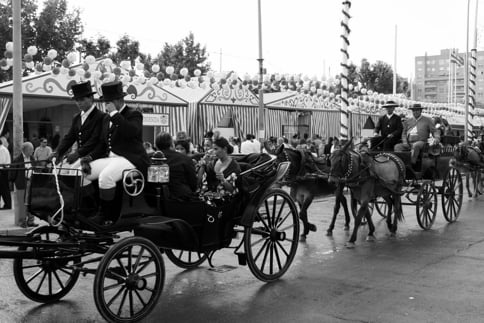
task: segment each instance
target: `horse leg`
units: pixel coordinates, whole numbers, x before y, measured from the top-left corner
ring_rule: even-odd
[[[367,207],[367,210],[365,214],[365,218],[366,217],[369,229],[369,232],[367,237],[366,240],[370,242],[374,242],[376,240],[374,235],[375,227],[371,217],[371,214]]]
[[[470,179],[471,177],[468,171],[466,174],[466,188],[468,193],[468,197],[471,198],[472,198],[472,194],[470,188]]]
[[[345,215],[345,223],[344,230],[347,231],[349,230],[350,220],[350,216],[348,208],[347,200],[342,191],[341,192],[340,202],[343,207]]]
[[[354,248],[356,239],[357,239],[357,232],[359,227],[361,223],[362,217],[367,213],[369,201],[361,201],[361,205],[359,209],[356,217],[354,223],[354,228],[351,236],[350,239],[347,244],[346,243],[347,248]]]
[[[308,221],[308,219],[307,210],[312,202],[313,198],[312,195],[301,195],[301,200],[299,201],[300,209],[300,219],[302,220],[303,224],[303,233],[301,236],[301,241],[305,241],[307,234],[311,231],[315,232],[316,230],[316,226]]]
[[[332,236],[332,233],[335,226],[335,222],[340,208],[340,197],[342,193],[338,186],[335,192],[335,203],[333,211],[333,216],[329,227],[327,230],[327,236]]]
[[[386,220],[388,230],[389,230],[391,233],[393,224],[392,221],[391,211],[393,204],[393,199],[392,201],[391,197],[383,197],[388,207],[388,210]]]
[[[397,229],[398,225],[398,221],[402,220],[403,218],[403,213],[401,201],[401,197],[398,195],[393,197],[394,204],[393,204],[395,212],[394,213],[394,221],[391,232],[391,236],[396,236]]]

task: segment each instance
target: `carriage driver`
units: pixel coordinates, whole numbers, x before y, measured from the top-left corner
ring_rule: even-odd
[[[142,113],[132,108],[127,106],[124,101],[126,94],[123,90],[121,81],[114,82],[106,83],[101,86],[102,95],[99,99],[104,102],[107,114],[104,119],[101,135],[98,139],[98,144],[92,153],[82,159],[81,164],[87,179],[91,181],[98,178],[101,203],[101,216],[104,221],[103,225],[109,225],[115,222],[119,214],[120,207],[115,202],[116,182],[122,179],[123,170],[136,168],[146,175],[149,159],[144,148],[142,138]]]
[[[395,146],[395,151],[402,151],[411,150],[411,162],[413,170],[419,170],[416,166],[417,160],[420,153],[425,144],[428,140],[431,133],[434,137],[434,141],[433,145],[438,145],[440,140],[440,132],[436,129],[432,119],[422,115],[422,111],[423,107],[419,104],[415,104],[410,108],[412,111],[413,117],[408,119],[404,122],[402,136],[402,143]]]
[[[66,168],[78,169],[80,166],[80,158],[90,154],[97,144],[100,136],[102,125],[102,121],[104,117],[104,113],[97,109],[93,96],[96,92],[92,90],[90,81],[72,85],[73,98],[80,110],[73,118],[71,126],[68,132],[63,138],[55,152],[51,154],[50,158],[54,157],[59,158],[64,156],[74,143],[77,143],[77,150],[66,155],[66,164],[62,166]]]
[[[386,109],[387,113],[379,118],[376,126],[374,130],[374,137],[377,142],[377,146],[382,146],[384,151],[393,151],[395,145],[400,142],[403,128],[402,122],[400,116],[394,114],[395,108],[399,106],[393,101],[387,101],[382,107]]]

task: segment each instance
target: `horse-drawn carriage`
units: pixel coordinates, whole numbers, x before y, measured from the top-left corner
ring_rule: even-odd
[[[282,178],[289,167],[289,163],[277,164],[268,155],[255,154],[235,157],[243,167],[241,193],[227,201],[219,201],[209,205],[203,201],[183,201],[169,200],[163,176],[149,176],[147,181],[138,170],[124,171],[122,183],[117,186],[120,209],[120,218],[111,226],[101,225],[91,217],[96,212],[82,203],[83,197],[79,188],[82,177],[77,175],[59,175],[59,169],[54,168],[51,172],[33,172],[28,199],[30,212],[51,225],[35,228],[26,235],[12,236],[0,236],[0,245],[7,247],[0,250],[0,258],[14,258],[13,270],[16,283],[24,295],[37,302],[46,303],[54,302],[65,296],[75,286],[80,274],[94,274],[94,298],[97,309],[106,321],[125,322],[137,321],[147,316],[156,305],[164,286],[165,270],[162,252],[176,265],[183,268],[196,267],[208,259],[210,266],[213,253],[223,248],[233,248],[240,265],[247,265],[255,277],[267,283],[280,278],[289,268],[297,250],[299,230],[298,214],[294,202],[285,191],[271,188],[272,184]],[[244,235],[240,241],[234,238],[239,233]],[[151,174],[162,174],[155,170]]]

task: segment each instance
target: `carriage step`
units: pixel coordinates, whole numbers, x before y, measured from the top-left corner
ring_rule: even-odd
[[[244,266],[248,265],[247,264],[247,257],[245,253],[237,253],[238,261],[239,265]]]

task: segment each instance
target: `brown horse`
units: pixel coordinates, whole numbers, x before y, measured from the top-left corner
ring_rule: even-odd
[[[327,235],[331,236],[335,225],[336,218],[341,206],[343,206],[345,217],[345,230],[349,230],[350,218],[346,199],[343,193],[344,185],[336,185],[328,182],[329,167],[319,163],[314,159],[310,153],[299,150],[285,148],[282,145],[275,150],[270,152],[277,156],[277,160],[281,162],[286,161],[290,161],[291,165],[286,178],[285,184],[290,187],[290,196],[298,203],[300,210],[299,214],[304,228],[300,239],[304,240],[310,231],[316,231],[316,226],[309,222],[307,211],[315,196],[327,196],[335,194],[336,200],[332,221],[327,231]]]
[[[452,160],[452,163],[457,167],[465,171],[466,175],[466,186],[469,197],[476,197],[484,193],[481,190],[483,184],[483,180],[481,173],[484,169],[484,156],[482,152],[477,148],[471,146],[467,143],[461,143],[455,151],[454,156],[455,160]],[[473,190],[471,190],[470,185],[471,180],[473,184]]]
[[[393,237],[397,230],[397,221],[403,220],[403,216],[401,204],[401,190],[405,180],[405,166],[400,158],[390,153],[381,153],[374,157],[364,153],[360,154],[350,149],[352,142],[351,139],[343,148],[334,152],[330,157],[331,163],[329,182],[339,183],[350,188],[352,197],[359,202],[360,207],[355,218],[354,228],[347,246],[349,248],[353,248],[357,237],[357,232],[364,215],[369,225],[369,232],[367,240],[374,240],[374,232],[375,228],[368,210],[369,203],[379,197],[384,198],[387,204],[393,207],[394,213],[387,215],[387,225]]]

